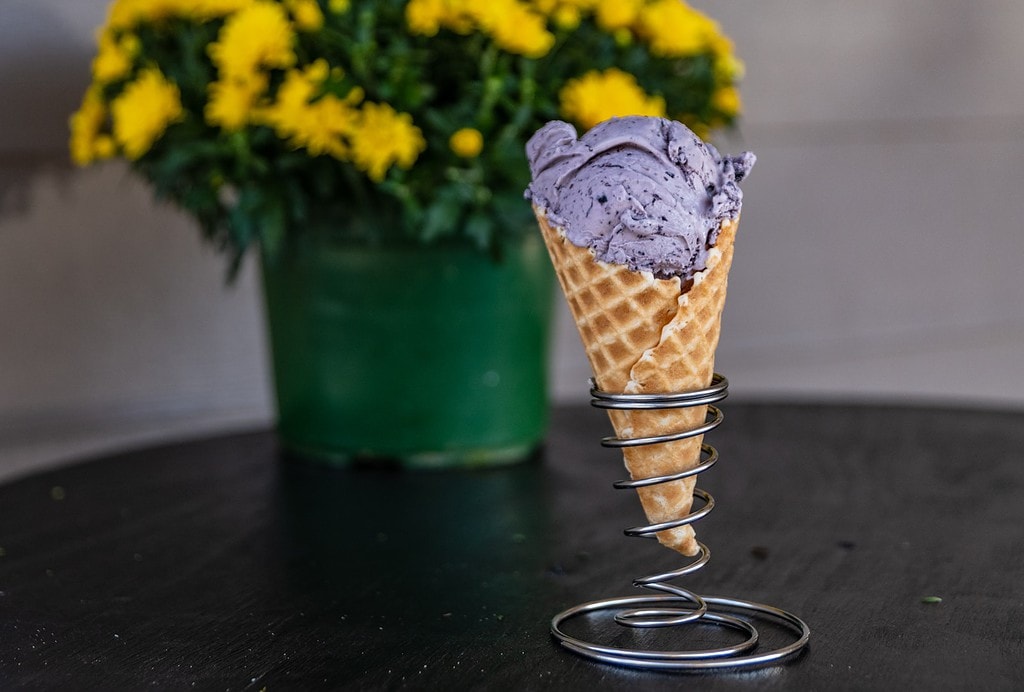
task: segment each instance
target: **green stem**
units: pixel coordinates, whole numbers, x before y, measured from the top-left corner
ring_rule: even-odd
[[[502,89],[502,78],[495,74],[498,58],[498,48],[493,42],[489,42],[480,59],[480,76],[484,88],[477,114],[477,122],[486,130],[492,125],[494,118],[494,109],[500,97]]]
[[[520,92],[517,106],[508,124],[502,130],[499,135],[500,140],[507,141],[515,138],[529,123],[534,114],[537,91],[537,83],[534,76],[536,67],[532,61],[522,60],[521,65]]]
[[[357,77],[356,81],[371,93],[375,92],[376,81],[373,77],[370,66],[376,46],[374,35],[375,31],[375,15],[373,10],[365,8],[359,15],[357,20],[356,41],[352,51],[351,62],[352,71]]]

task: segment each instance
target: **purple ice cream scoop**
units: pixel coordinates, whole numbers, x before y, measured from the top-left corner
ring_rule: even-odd
[[[680,123],[661,118],[637,116],[611,119],[599,124],[580,137],[568,122],[550,121],[531,137],[526,148],[533,179],[525,196],[546,213],[551,223],[564,229],[570,243],[593,249],[600,261],[627,265],[633,271],[647,271],[662,279],[679,276],[684,283],[704,268],[709,248],[713,246],[723,221],[739,216],[743,194],[738,186],[756,160],[750,151],[736,157],[724,157]]]

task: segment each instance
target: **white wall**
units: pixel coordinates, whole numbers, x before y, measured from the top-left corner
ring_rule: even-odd
[[[76,171],[66,162],[66,120],[78,103],[88,79],[93,33],[105,16],[106,0],[0,0],[0,478],[71,457],[175,435],[195,434],[270,421],[271,407],[257,278],[250,265],[233,287],[225,287],[224,260],[201,242],[190,220],[172,208],[156,206],[147,187],[119,163]]]
[[[747,62],[743,138],[722,143],[723,150],[752,149],[760,159],[745,187],[746,199],[718,359],[736,398],[890,398],[1019,407],[1024,405],[1024,198],[1024,88],[1023,4],[1016,0],[862,0],[856,4],[834,0],[696,2],[719,19]],[[233,288],[224,287],[222,259],[200,243],[190,221],[174,210],[155,206],[147,189],[119,164],[74,171],[65,162],[66,121],[87,81],[93,28],[104,18],[106,0],[0,0],[0,477],[125,444],[267,422],[272,417],[258,285],[251,265]],[[582,400],[588,371],[573,327],[560,305],[554,394],[558,400]]]
[[[735,41],[748,69],[744,86],[746,116],[740,140],[722,144],[729,152],[749,148],[760,157],[745,187],[745,203],[718,354],[718,369],[729,376],[734,398],[891,398],[1020,407],[1024,403],[1024,4],[1017,0],[733,0],[699,5],[711,11]],[[586,366],[573,359],[575,391],[560,381],[560,394],[578,391]],[[562,334],[562,357],[572,350],[569,328]]]
[[[720,359],[739,392],[886,395],[908,399],[961,400],[1019,406],[1024,400],[1024,89],[1020,84],[1024,69],[1024,4],[1014,0],[972,2],[916,0],[856,2],[802,0],[785,3],[786,12],[760,12],[757,22],[744,21],[738,11],[760,3],[720,3],[720,17],[749,57],[747,141],[761,156],[761,166],[750,179],[748,203]]]

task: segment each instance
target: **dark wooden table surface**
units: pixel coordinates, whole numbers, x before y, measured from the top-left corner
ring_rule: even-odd
[[[181,443],[116,455],[19,480],[0,488],[0,689],[538,689],[663,689],[696,684],[701,689],[1024,689],[1024,413],[922,409],[916,407],[726,405],[726,423],[711,436],[723,460],[700,481],[717,499],[717,509],[696,528],[714,554],[707,568],[683,582],[698,591],[774,604],[802,616],[813,630],[809,649],[785,665],[746,672],[672,674],[623,669],[591,662],[561,649],[548,634],[549,617],[565,607],[604,596],[636,594],[631,578],[683,562],[652,541],[625,538],[620,530],[643,521],[635,495],[609,487],[623,475],[618,453],[597,445],[609,428],[604,413],[584,407],[555,409],[549,442],[540,458],[525,465],[481,472],[413,473],[382,469],[328,470],[281,458],[272,434],[264,431]]]

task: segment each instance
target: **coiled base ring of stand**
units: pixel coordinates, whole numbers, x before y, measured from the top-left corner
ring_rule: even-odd
[[[551,633],[566,648],[575,653],[601,662],[637,668],[684,671],[750,667],[776,663],[799,652],[809,641],[810,629],[799,617],[769,605],[725,597],[703,597],[669,582],[703,568],[710,558],[710,549],[698,542],[700,552],[693,562],[679,569],[634,579],[634,585],[663,593],[658,595],[611,598],[581,604],[561,612],[551,620]],[[567,621],[597,614],[610,614],[615,624],[635,631],[683,626],[693,627],[707,625],[739,633],[746,639],[730,645],[713,644],[700,648],[681,650],[663,650],[609,646],[572,636],[562,628]],[[666,394],[619,394],[604,392],[592,386],[592,405],[599,408],[626,410],[647,410],[708,406],[705,423],[691,429],[638,438],[605,437],[602,446],[617,448],[661,444],[697,436],[716,428],[724,420],[721,411],[712,405],[727,397],[728,380],[716,373],[709,387],[694,391]],[[657,477],[615,482],[616,489],[633,489],[671,482],[703,473],[718,461],[718,452],[708,444],[702,444],[700,461],[693,467],[677,473]],[[626,529],[625,534],[632,537],[654,538],[658,532],[691,524],[709,513],[714,507],[713,496],[696,487],[693,495],[703,502],[703,506],[676,520]],[[754,620],[767,622],[775,629],[785,630],[789,636],[788,643],[764,651],[761,635],[754,624]]]
[[[716,606],[717,610],[709,608],[694,622],[711,624],[738,631],[747,638],[742,642],[729,646],[702,649],[672,650],[652,650],[606,646],[571,636],[563,630],[563,624],[571,619],[605,611],[628,609],[650,608],[659,612],[667,606],[673,606],[673,612],[682,606],[693,606],[692,602],[673,596],[631,596],[601,600],[581,604],[560,613],[551,620],[551,632],[565,648],[575,653],[597,661],[629,667],[681,671],[752,667],[776,663],[798,652],[807,644],[810,634],[808,626],[797,616],[772,606],[732,598],[702,597],[701,602],[706,606]],[[795,637],[791,642],[768,651],[749,653],[759,644],[761,635],[750,620],[725,613],[718,609],[733,611],[748,618],[759,617],[789,630]]]

